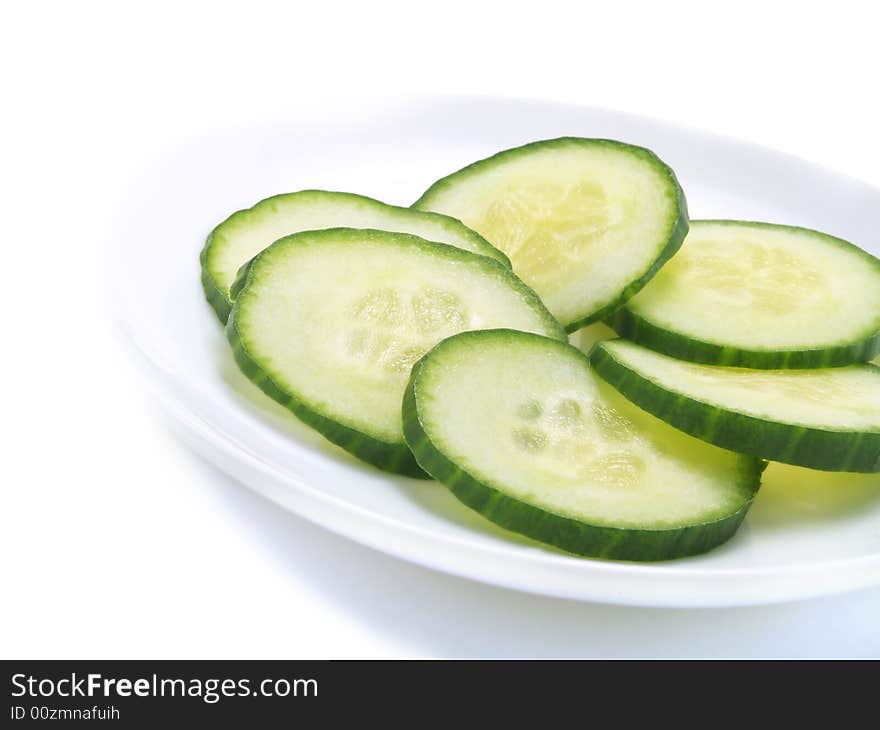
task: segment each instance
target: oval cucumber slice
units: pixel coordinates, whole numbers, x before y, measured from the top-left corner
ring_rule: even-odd
[[[441,342],[414,367],[403,403],[404,435],[420,466],[450,489],[457,498],[500,526],[575,554],[627,560],[661,560],[705,552],[729,539],[742,521],[759,486],[763,462],[711,446],[678,431],[629,403],[593,373],[585,355],[570,345],[533,334],[503,330],[462,333]]]
[[[412,364],[443,337],[472,328],[509,326],[563,339],[566,335],[534,293],[496,260],[406,234],[354,229],[332,229],[299,233],[276,241],[243,268],[234,286],[237,293],[226,331],[240,369],[260,388],[330,440],[361,459],[385,470],[424,477],[409,451],[402,435],[400,406]]]
[[[685,198],[672,170],[649,150],[615,141],[570,137],[536,142],[510,149],[470,165],[434,183],[412,207],[448,214],[464,222],[509,256],[517,274],[540,295],[543,301],[569,332],[607,316],[641,289],[681,245],[688,228]]]
[[[595,371],[629,400],[668,423],[697,438],[728,449],[794,465],[830,471],[880,472],[880,368],[870,364],[814,370],[751,370],[695,364],[671,358],[621,339],[597,343],[590,357]]]
[[[200,257],[203,287],[206,297],[222,322],[226,322],[231,306],[230,288],[241,266],[278,238],[302,231],[342,227],[386,230],[413,234],[426,239],[451,245],[494,258],[509,267],[510,263],[506,256],[460,222],[447,216],[423,213],[406,208],[389,205],[373,199],[355,194],[317,190],[307,190],[270,197],[248,209],[236,212],[216,227],[208,237]]]
[[[850,243],[814,230],[773,224],[735,221],[691,221],[691,229],[681,250],[644,289],[608,320],[610,325],[622,336],[674,357],[702,363],[767,369],[832,367],[869,360],[880,351],[880,261]]]

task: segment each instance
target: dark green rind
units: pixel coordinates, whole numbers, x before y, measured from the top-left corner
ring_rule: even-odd
[[[752,497],[735,512],[716,521],[666,529],[628,529],[589,524],[521,501],[478,479],[449,459],[433,444],[422,426],[418,411],[418,380],[423,362],[430,356],[430,351],[414,366],[404,398],[402,410],[404,436],[416,460],[426,472],[449,488],[457,499],[501,527],[576,555],[626,561],[660,561],[701,554],[721,545],[734,535],[743,521],[759,488],[762,473],[767,463],[757,460],[751,461]],[[512,334],[530,337],[541,337],[525,333],[506,331]],[[454,338],[483,333],[461,333]]]
[[[247,352],[237,328],[235,310],[238,305],[234,305],[226,326],[227,338],[231,344],[235,360],[244,375],[271,398],[289,410],[299,419],[320,433],[327,439],[362,460],[383,470],[417,478],[431,478],[419,467],[406,444],[387,443],[330,419],[305,404],[277,385],[270,376]]]
[[[242,301],[241,292],[250,284],[253,270],[261,259],[283,246],[294,245],[298,241],[320,237],[336,237],[341,235],[364,236],[392,236],[403,244],[431,248],[433,253],[463,260],[470,259],[480,261],[483,266],[494,269],[515,284],[532,307],[544,316],[548,328],[556,330],[557,341],[567,341],[566,332],[546,309],[537,295],[516,277],[512,270],[493,258],[477,254],[450,245],[427,241],[411,234],[386,232],[367,229],[336,229],[308,231],[280,238],[240,268],[230,291],[234,302],[226,326],[227,338],[232,346],[234,357],[241,371],[265,393],[332,442],[360,459],[385,471],[426,479],[431,478],[419,467],[406,443],[389,443],[327,417],[275,383],[270,376],[248,352],[238,328],[238,311]]]
[[[658,325],[624,305],[613,314],[605,318],[605,322],[620,336],[659,352],[681,359],[703,364],[760,369],[811,369],[842,366],[869,361],[880,353],[880,320],[875,331],[855,341],[836,344],[825,348],[798,350],[749,350],[700,340]],[[693,223],[732,224],[800,231],[816,234],[833,244],[858,252],[866,261],[880,270],[880,261],[850,242],[810,229],[801,227],[746,221],[700,220]]]
[[[561,137],[553,139],[537,141],[518,147],[502,151],[491,156],[473,163],[433,183],[411,207],[421,210],[429,210],[431,198],[437,193],[455,185],[458,180],[492,167],[505,159],[529,153],[538,147],[561,147],[569,144],[613,147],[646,160],[652,165],[661,169],[668,179],[675,196],[678,214],[670,227],[666,241],[656,257],[645,271],[624,287],[618,295],[595,312],[564,325],[568,333],[572,333],[585,326],[603,320],[616,311],[645,286],[668,260],[680,249],[688,231],[688,213],[685,195],[673,170],[652,151],[646,148],[608,139]]]
[[[335,191],[313,190],[303,190],[297,192],[274,195],[259,201],[249,208],[236,211],[214,228],[208,236],[199,256],[202,286],[207,300],[223,325],[227,322],[232,306],[230,298],[234,299],[234,294],[228,297],[225,291],[215,280],[209,266],[209,254],[216,234],[225,226],[237,218],[252,214],[260,208],[271,206],[279,201],[293,197],[324,196],[330,195],[356,202],[374,208],[380,208],[411,216],[414,212],[431,217],[443,222],[446,227],[453,227],[471,239],[477,247],[485,250],[484,255],[497,260],[508,268],[512,268],[509,258],[474,231],[455,218],[439,213],[427,211],[414,211],[410,208],[395,206],[359,194]]]
[[[624,306],[604,321],[620,336],[661,353],[680,359],[702,364],[759,369],[812,369],[844,366],[868,361],[880,353],[880,332],[857,342],[822,349],[777,351],[747,350],[701,341],[660,327],[631,311]]]
[[[207,258],[209,250],[212,244],[213,231],[208,237],[199,257],[201,274],[201,281],[205,297],[222,324],[226,323],[231,311],[231,304],[228,297],[218,286],[208,268]]]
[[[250,271],[257,258],[257,256],[243,265],[239,270],[233,283],[230,288],[230,295],[233,302],[237,299],[241,291],[247,283]],[[230,307],[231,312],[232,307]]]
[[[619,361],[599,342],[590,353],[590,360],[595,372],[634,404],[674,427],[696,438],[723,448],[764,459],[820,470],[870,473],[880,471],[880,432],[835,431],[770,421],[729,410],[669,391]],[[865,365],[876,370],[880,378],[880,367]]]

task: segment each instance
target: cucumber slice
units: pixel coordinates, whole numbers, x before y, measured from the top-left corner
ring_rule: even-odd
[[[880,472],[880,368],[870,364],[815,370],[767,371],[710,366],[680,361],[620,339],[598,343],[590,356],[595,371],[633,403],[687,433],[715,445],[775,461],[829,471]]]
[[[688,228],[685,198],[672,170],[649,150],[609,140],[562,138],[542,141],[507,150],[473,164],[434,183],[413,206],[418,209],[441,212],[462,220],[509,256],[518,275],[541,296],[543,301],[569,332],[607,316],[641,289],[681,245]]]
[[[403,403],[404,434],[419,464],[454,493],[457,498],[500,526],[576,554],[627,560],[661,560],[704,552],[730,539],[743,519],[759,485],[764,462],[702,443],[674,429],[628,402],[592,373],[586,356],[570,345],[533,334],[503,330],[462,333],[441,342],[414,367]]]
[[[236,297],[226,330],[240,368],[261,389],[331,441],[365,461],[387,470],[423,477],[403,439],[400,406],[412,364],[442,338],[464,330],[505,325],[564,339],[566,334],[534,294],[497,260],[406,234],[354,229],[332,229],[299,233],[276,241],[243,268],[234,286]]]
[[[226,322],[231,307],[230,288],[240,267],[274,241],[284,236],[306,230],[342,227],[386,230],[413,234],[426,239],[451,245],[495,258],[509,267],[510,263],[506,256],[460,222],[447,216],[425,213],[390,205],[356,194],[315,190],[306,190],[271,197],[257,203],[251,208],[234,213],[211,232],[201,253],[202,282],[206,297],[222,322]]]
[[[731,221],[693,221],[683,248],[649,284],[610,319],[609,324],[622,336],[674,357],[702,363],[767,369],[832,367],[869,360],[880,351],[880,261],[846,241],[809,229],[763,223]]]

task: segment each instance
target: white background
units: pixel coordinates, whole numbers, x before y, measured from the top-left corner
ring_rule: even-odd
[[[700,127],[777,147],[880,184],[877,26],[865,2],[610,3],[552,2],[336,3],[315,3],[33,3],[4,10],[0,23],[0,190],[4,267],[2,508],[0,512],[0,654],[4,658],[527,656],[880,656],[880,590],[766,608],[674,611],[588,605],[523,595],[429,572],[360,547],[274,508],[201,461],[179,444],[110,335],[99,262],[111,225],[132,171],[175,138],[251,122],[330,96],[412,93],[480,93],[542,98],[611,107]]]

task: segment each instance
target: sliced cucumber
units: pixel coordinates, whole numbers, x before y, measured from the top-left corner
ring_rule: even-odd
[[[846,241],[808,229],[762,223],[731,221],[693,221],[683,248],[649,284],[610,319],[609,324],[622,336],[672,356],[701,363],[758,368],[815,368],[837,366],[869,360],[880,351],[880,261]]]
[[[507,257],[459,221],[443,215],[421,213],[412,209],[393,206],[356,194],[313,190],[273,196],[257,203],[251,208],[234,213],[211,232],[201,253],[202,281],[206,297],[222,322],[226,321],[231,307],[230,288],[240,267],[275,240],[287,235],[307,230],[341,227],[387,230],[408,233],[492,257],[510,267]]]
[[[420,466],[448,487],[460,500],[502,527],[577,554],[628,560],[660,560],[705,552],[731,537],[743,519],[759,485],[763,462],[700,442],[672,428],[628,402],[592,373],[586,356],[568,344],[533,334],[502,330],[463,333],[442,341],[415,366],[403,402],[404,435]]]
[[[869,364],[814,370],[767,371],[700,365],[671,358],[623,340],[611,340],[597,344],[590,357],[596,372],[629,400],[668,423],[697,438],[725,448],[776,461],[827,471],[880,472],[880,368]]]
[[[434,183],[413,206],[418,209],[445,213],[461,220],[509,256],[518,275],[539,294],[550,310],[570,332],[608,315],[641,289],[680,246],[688,228],[685,198],[672,170],[649,150],[609,140],[562,138],[538,142],[507,150],[473,164]]]
[[[508,326],[565,339],[565,333],[532,291],[496,260],[406,234],[350,229],[303,232],[277,240],[243,268],[234,285],[236,297],[226,330],[239,366],[261,389],[332,441],[363,460],[384,469],[412,475],[422,475],[404,441],[399,412],[411,365],[439,340],[457,332],[484,327]]]

